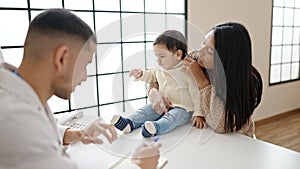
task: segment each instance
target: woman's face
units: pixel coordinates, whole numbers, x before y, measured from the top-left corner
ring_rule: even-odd
[[[214,32],[212,29],[205,37],[205,39],[203,43],[202,43],[198,52],[199,52],[198,60],[198,64],[202,67],[207,69],[210,70],[214,69]]]

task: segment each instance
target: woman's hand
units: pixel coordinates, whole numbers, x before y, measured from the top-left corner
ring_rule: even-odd
[[[183,70],[190,71],[193,75],[193,76],[196,81],[199,88],[200,89],[201,89],[209,85],[210,83],[210,82],[208,78],[203,71],[202,67],[194,60],[192,58],[186,57],[183,61]]]

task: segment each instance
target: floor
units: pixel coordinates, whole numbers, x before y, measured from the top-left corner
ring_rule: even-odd
[[[269,122],[265,124],[256,125],[255,134],[257,138],[258,139],[278,145],[295,151],[300,152],[300,110],[299,112],[291,114],[291,115],[284,117],[280,119],[277,119],[271,122]]]

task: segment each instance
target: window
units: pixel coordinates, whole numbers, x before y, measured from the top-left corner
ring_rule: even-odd
[[[156,60],[152,50],[152,44],[155,38],[166,29],[176,29],[186,34],[186,12],[187,0],[83,0],[11,0],[9,1],[0,1],[0,16],[1,22],[0,43],[5,60],[11,64],[18,66],[21,62],[23,51],[23,45],[26,33],[30,20],[47,8],[64,8],[69,9],[74,13],[81,18],[93,29],[97,36],[97,50],[93,62],[87,67],[88,75],[88,79],[80,86],[76,88],[76,92],[72,94],[72,98],[68,101],[60,99],[54,96],[48,102],[52,110],[57,114],[78,110],[82,110],[86,113],[93,115],[104,115],[113,112],[131,112],[147,103],[146,90],[146,85],[142,82],[132,82],[127,75],[132,68],[138,68],[145,69],[156,66]]]
[[[300,62],[299,58],[300,52],[300,0],[273,0],[272,32],[271,52],[270,67],[270,77],[269,81],[270,85],[286,82],[292,81],[300,79],[299,75],[300,71],[299,66]]]

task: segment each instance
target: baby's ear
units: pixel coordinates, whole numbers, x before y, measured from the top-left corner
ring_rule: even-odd
[[[178,60],[181,60],[182,58],[183,53],[182,50],[177,50],[175,53],[176,56]]]

